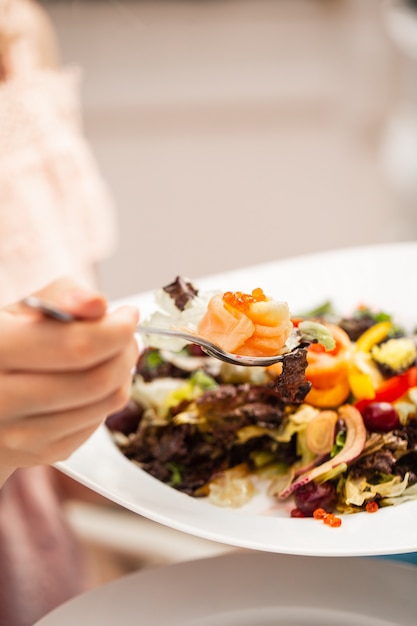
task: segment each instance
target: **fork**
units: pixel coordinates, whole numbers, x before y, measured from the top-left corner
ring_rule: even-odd
[[[242,355],[231,353],[224,350],[219,346],[197,335],[174,329],[149,327],[147,326],[138,325],[136,329],[137,333],[143,335],[157,335],[178,338],[190,343],[198,345],[208,355],[230,364],[244,366],[255,366],[266,367],[284,361],[287,356],[302,346],[304,344],[298,344],[291,350],[284,354],[265,357],[258,357]],[[78,320],[78,318],[72,314],[64,311],[52,304],[34,296],[30,296],[23,299],[21,302],[26,307],[39,311],[45,316],[60,322],[67,323]]]

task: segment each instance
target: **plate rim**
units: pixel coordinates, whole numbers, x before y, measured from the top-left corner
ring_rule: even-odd
[[[190,613],[187,619],[204,619],[220,615],[219,611],[233,613],[262,608],[281,609],[297,606],[304,611],[309,608],[320,610],[324,608],[357,617],[370,617],[369,607],[378,612],[377,619],[385,618],[387,606],[383,602],[389,603],[391,615],[400,607],[401,621],[374,622],[380,626],[408,626],[414,624],[417,600],[413,595],[413,602],[403,603],[404,596],[416,585],[417,569],[415,565],[389,561],[384,562],[384,568],[371,557],[360,557],[328,559],[313,557],[255,552],[236,552],[149,567],[130,573],[83,594],[65,603],[37,622],[34,626],[54,626],[54,619],[62,620],[62,615],[69,612],[70,619],[82,616],[78,609],[83,610],[87,620],[91,618],[84,609],[89,605],[100,606],[100,598],[104,598],[104,612],[108,603],[116,609],[115,603],[128,600],[137,601],[143,610],[148,611],[153,601],[150,593],[153,588],[166,589],[164,582],[171,582],[170,598],[177,598],[180,613],[172,622],[173,626],[185,626],[183,601],[192,590],[196,589],[196,596],[191,601]],[[364,576],[369,583],[367,593],[356,599],[359,610],[351,606],[352,599],[343,590],[343,585],[349,589],[362,589]],[[281,581],[281,585],[275,586],[275,580],[271,581],[271,576],[279,575],[282,571],[295,573],[300,577],[304,594],[298,590],[286,574]],[[375,604],[375,598],[379,597],[381,585],[392,589],[390,596]],[[225,592],[217,595],[217,603],[206,598],[208,588],[211,594],[218,592],[221,586]],[[167,622],[160,622],[161,616],[156,614],[156,625]],[[161,611],[174,610],[172,604],[169,609],[162,607]],[[313,571],[325,574],[309,576]],[[309,588],[302,583],[309,579]],[[333,589],[335,597],[330,599],[333,594],[328,592]],[[145,602],[141,604],[141,593]]]

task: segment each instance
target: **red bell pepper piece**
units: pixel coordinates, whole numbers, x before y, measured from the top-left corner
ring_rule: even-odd
[[[361,412],[368,405],[375,402],[386,402],[391,403],[396,401],[408,391],[412,387],[417,386],[417,366],[410,367],[410,369],[403,373],[392,377],[384,381],[376,390],[374,399],[361,399],[353,405]]]

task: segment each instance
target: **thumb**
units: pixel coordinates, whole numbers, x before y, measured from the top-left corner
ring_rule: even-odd
[[[81,319],[97,319],[105,315],[107,308],[107,301],[103,295],[90,287],[70,277],[64,277],[56,280],[35,293],[34,295],[52,304],[54,304],[65,311]]]

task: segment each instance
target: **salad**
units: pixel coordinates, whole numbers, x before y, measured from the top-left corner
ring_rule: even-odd
[[[193,497],[206,497],[217,506],[240,507],[247,503],[259,489],[265,490],[272,501],[290,503],[292,517],[317,517],[332,525],[339,525],[337,515],[376,511],[381,507],[399,504],[417,497],[417,347],[415,335],[397,324],[389,312],[375,311],[361,304],[347,316],[342,316],[328,303],[308,312],[292,315],[287,305],[267,297],[259,287],[250,294],[229,291],[225,294],[201,293],[192,282],[179,278],[155,293],[158,310],[143,323],[152,326],[179,327],[202,333],[219,344],[224,338],[230,351],[249,350],[251,354],[263,355],[265,349],[287,354],[284,362],[267,368],[234,366],[205,355],[198,347],[171,338],[150,336],[140,355],[132,383],[131,400],[124,410],[107,418],[106,424],[121,452],[145,471],[172,487]],[[229,312],[240,312],[232,319],[218,313],[220,298]],[[267,337],[275,337],[273,348]]]

